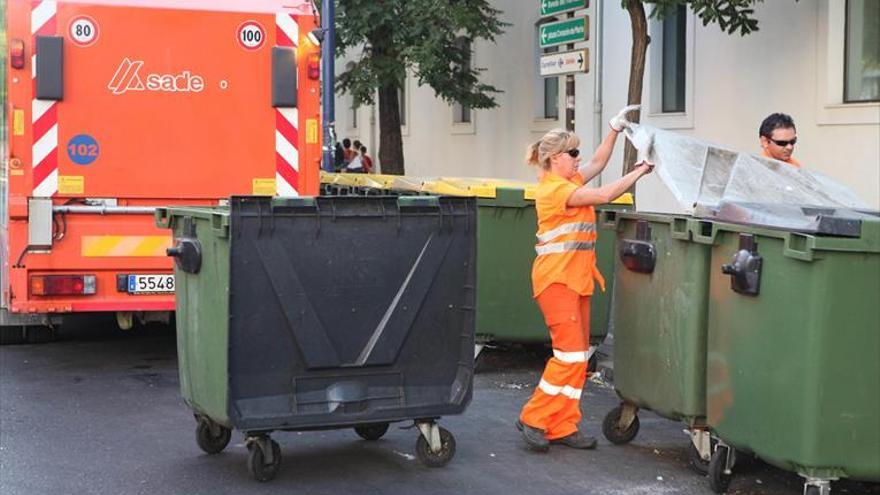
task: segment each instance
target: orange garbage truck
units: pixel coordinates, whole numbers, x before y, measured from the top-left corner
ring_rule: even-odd
[[[154,209],[172,205],[219,205],[232,195],[317,195],[321,154],[320,95],[320,49],[308,34],[317,27],[317,13],[311,0],[7,0],[5,91],[0,190],[0,334],[7,342],[37,331],[41,336],[71,313],[113,312],[124,329],[138,320],[167,319],[174,309],[174,281],[171,258],[165,256],[172,236],[154,226]]]

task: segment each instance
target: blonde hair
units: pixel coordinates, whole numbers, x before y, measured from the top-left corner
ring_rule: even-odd
[[[579,144],[579,138],[572,132],[561,129],[553,129],[545,134],[538,142],[532,144],[527,147],[525,160],[528,165],[539,167],[544,170],[550,170],[550,158],[555,155],[577,147]]]

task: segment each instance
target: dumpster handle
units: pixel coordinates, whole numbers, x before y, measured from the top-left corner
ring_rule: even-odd
[[[212,230],[216,237],[225,238],[228,236],[228,228],[229,226],[227,217],[219,214],[214,214],[212,217]]]
[[[690,229],[693,240],[698,243],[711,245],[715,244],[715,239],[719,231],[716,224],[714,222],[702,220],[693,220],[688,223],[691,223]]]
[[[616,228],[618,224],[617,211],[611,210],[600,210],[600,225],[605,227]]]
[[[159,228],[170,228],[172,222],[170,213],[168,208],[159,207],[155,209],[154,216],[156,224]]]
[[[670,232],[670,237],[675,239],[690,240],[690,233],[688,227],[688,219],[684,218],[678,218],[676,217],[671,219]]]
[[[805,261],[814,261],[815,237],[795,232],[790,232],[785,234],[783,254],[788,257]]]

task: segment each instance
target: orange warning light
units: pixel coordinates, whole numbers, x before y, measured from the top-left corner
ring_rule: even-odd
[[[307,58],[307,74],[309,79],[316,80],[320,79],[320,57],[319,53],[310,53]]]

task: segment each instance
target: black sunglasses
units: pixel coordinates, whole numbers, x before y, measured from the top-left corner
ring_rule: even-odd
[[[797,143],[797,139],[796,137],[790,140],[776,140],[771,138],[767,138],[778,146],[783,147],[788,146],[789,144],[793,146]]]
[[[572,149],[562,152],[568,154],[569,156],[573,158],[577,158],[578,157],[580,152],[579,149],[575,148],[576,149]]]

